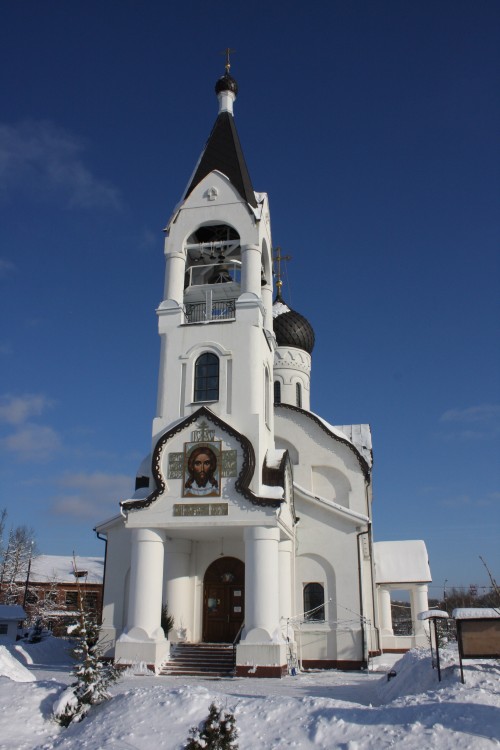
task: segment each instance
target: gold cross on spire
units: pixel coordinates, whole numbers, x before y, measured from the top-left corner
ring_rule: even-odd
[[[278,246],[275,250],[275,255],[273,256],[274,266],[274,273],[277,279],[276,285],[277,287],[277,298],[281,298],[281,289],[283,283],[281,277],[281,261],[288,261],[292,259],[292,256],[288,255],[281,255],[281,247]]]
[[[230,48],[228,46],[223,52],[222,54],[225,54],[226,58],[225,68],[226,70],[226,74],[229,75],[231,65],[230,60],[230,54],[235,52],[236,51]]]

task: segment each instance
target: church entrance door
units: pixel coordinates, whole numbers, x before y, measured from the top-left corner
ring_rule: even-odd
[[[236,637],[244,619],[244,563],[236,558],[228,557],[221,557],[214,561],[207,569],[204,580],[203,635],[203,641],[209,643],[232,643]]]

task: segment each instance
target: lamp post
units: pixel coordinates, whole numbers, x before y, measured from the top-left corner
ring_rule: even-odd
[[[25,610],[26,606],[28,590],[30,572],[31,568],[32,556],[34,541],[33,543],[33,539],[30,544],[30,548],[28,565],[25,585],[23,601],[23,609]]]

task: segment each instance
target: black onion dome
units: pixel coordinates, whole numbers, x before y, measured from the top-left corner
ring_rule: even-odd
[[[217,94],[224,91],[229,91],[233,92],[236,96],[238,93],[238,85],[235,79],[227,73],[219,78],[216,83],[215,88],[216,95]]]
[[[312,326],[305,317],[289,308],[283,301],[279,295],[273,306],[273,327],[278,346],[289,346],[301,349],[311,354],[313,350],[315,342],[315,335]]]

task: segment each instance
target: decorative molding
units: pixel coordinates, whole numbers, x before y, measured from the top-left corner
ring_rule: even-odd
[[[228,516],[228,503],[204,503],[192,504],[186,503],[184,504],[174,504],[173,509],[173,513],[174,517],[212,516]]]
[[[209,201],[215,201],[217,198],[219,193],[218,189],[214,186],[212,186],[206,190],[204,195],[206,196]]]
[[[161,463],[163,451],[167,443],[176,435],[180,433],[187,427],[203,418],[207,419],[232,437],[240,444],[243,454],[243,460],[241,469],[235,483],[235,489],[253,504],[260,507],[279,508],[284,499],[258,497],[250,488],[250,483],[255,471],[255,453],[252,445],[248,438],[240,433],[215,414],[206,406],[202,406],[192,414],[161,435],[157,442],[152,455],[152,475],[157,487],[146,498],[134,500],[126,500],[119,503],[124,510],[138,510],[148,507],[164,493],[166,485],[161,472]]]

